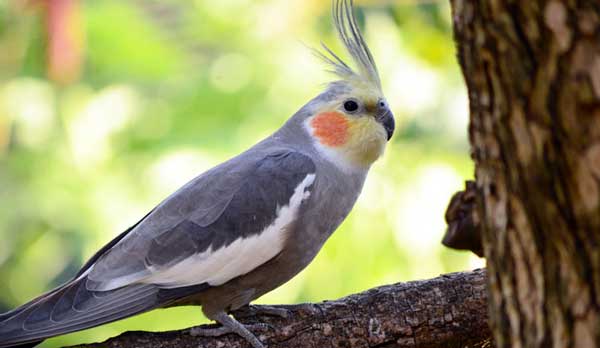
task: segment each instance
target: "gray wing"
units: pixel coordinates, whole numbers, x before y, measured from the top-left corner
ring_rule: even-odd
[[[200,284],[219,285],[234,277],[248,272],[277,254],[283,246],[285,225],[294,219],[300,204],[308,195],[307,191],[315,177],[316,166],[308,156],[291,150],[280,150],[266,154],[245,154],[211,170],[195,179],[164,201],[114,246],[100,257],[85,274],[88,278],[87,285],[88,290],[105,291],[136,283],[156,284],[164,288],[173,288]]]
[[[315,166],[309,157],[295,151],[281,150],[272,153],[248,154],[221,165],[195,179],[167,199],[129,230],[122,234],[91,258],[72,281],[10,312],[0,315],[0,348],[40,341],[46,338],[95,326],[143,312],[197,292],[223,281],[252,266],[254,261],[263,260],[277,250],[277,237],[281,235],[276,223],[295,219],[294,211],[309,194],[308,190],[315,177]],[[188,272],[191,268],[201,272]]]
[[[176,299],[201,291],[208,286],[204,285],[180,289],[161,289],[149,284],[137,284],[110,291],[90,291],[86,289],[86,278],[83,277],[72,281],[26,304],[15,310],[0,316],[0,347],[32,346],[47,338],[92,327],[117,320],[137,314],[159,307]]]

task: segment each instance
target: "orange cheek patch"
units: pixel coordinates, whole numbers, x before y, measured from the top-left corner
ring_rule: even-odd
[[[313,129],[314,135],[319,139],[321,143],[328,146],[335,147],[345,144],[349,136],[348,127],[349,129],[348,121],[344,116],[336,112],[324,112],[317,115],[311,120],[310,124]]]

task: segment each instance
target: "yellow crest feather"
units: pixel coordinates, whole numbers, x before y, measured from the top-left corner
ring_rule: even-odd
[[[358,79],[369,83],[375,86],[376,88],[381,89],[381,82],[375,62],[369,49],[358,26],[354,12],[353,0],[333,0],[332,5],[332,11],[333,21],[339,36],[359,71],[355,71],[330,49],[326,45],[322,44],[326,54],[317,51],[318,56],[322,58],[326,63],[332,67],[332,72],[344,80],[352,81]]]

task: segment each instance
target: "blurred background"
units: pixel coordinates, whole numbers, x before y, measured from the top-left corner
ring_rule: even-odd
[[[332,31],[329,0],[197,0],[193,1],[137,0],[4,0],[0,2],[0,312],[8,310],[69,279],[93,252],[136,221],[174,190],[203,171],[236,154],[271,133],[308,100],[318,94],[330,79],[309,49],[322,41],[340,53],[344,53]],[[468,253],[449,250],[439,244],[445,228],[443,213],[451,196],[473,174],[467,144],[467,96],[456,60],[451,34],[451,16],[447,0],[357,1],[359,18],[381,72],[385,91],[397,119],[397,132],[384,158],[375,165],[355,209],[306,270],[286,285],[260,299],[261,303],[294,303],[332,299],[383,284],[426,278],[481,266],[483,262]],[[103,340],[126,330],[163,330],[180,328],[205,322],[198,307],[154,311],[138,317],[46,341],[45,347]]]

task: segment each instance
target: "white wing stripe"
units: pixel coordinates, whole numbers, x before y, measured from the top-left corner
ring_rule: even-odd
[[[190,257],[164,270],[159,271],[145,278],[139,282],[156,284],[164,288],[173,288],[206,283],[212,286],[221,285],[234,278],[249,272],[266,262],[278,254],[283,249],[286,237],[286,228],[296,217],[302,201],[309,197],[310,193],[306,189],[312,185],[315,179],[315,174],[308,174],[295,189],[288,204],[278,209],[276,217],[272,224],[260,233],[246,238],[239,238],[227,246],[214,250],[210,248],[204,252]]]

